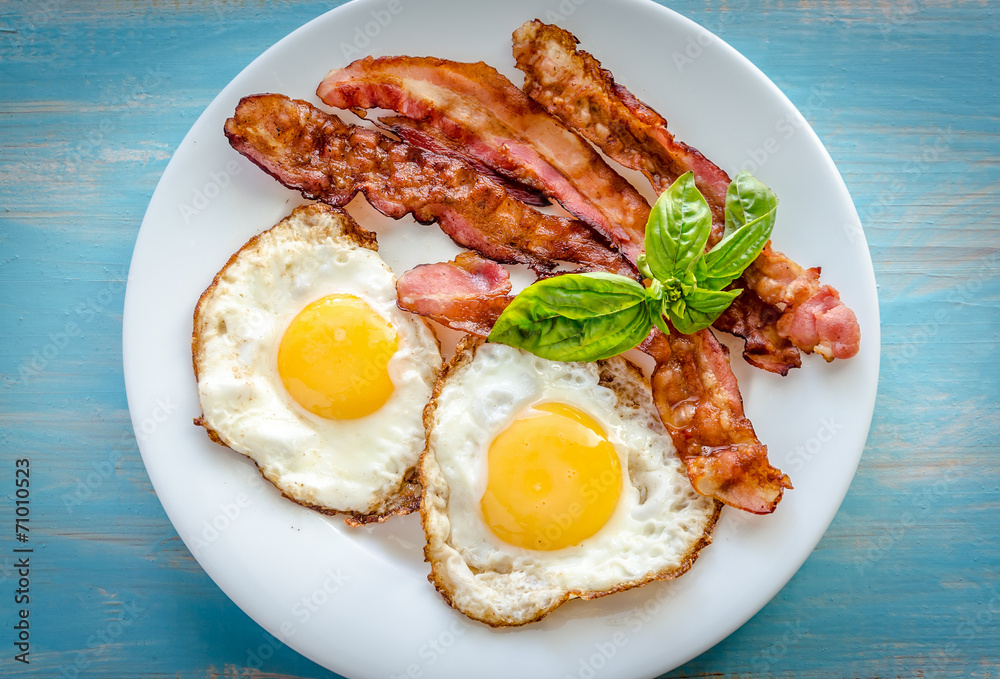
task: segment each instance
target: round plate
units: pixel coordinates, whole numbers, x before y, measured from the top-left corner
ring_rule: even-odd
[[[880,349],[878,309],[872,264],[855,209],[839,174],[818,138],[783,94],[739,53],[697,25],[653,3],[565,0],[541,11],[533,0],[458,3],[447,0],[358,0],[327,13],[292,33],[254,61],[217,96],[181,143],[155,191],[138,236],[128,280],[124,322],[124,366],[129,405],[140,449],[157,494],[180,536],[211,577],[249,615],[280,640],[324,666],[352,678],[414,676],[458,677],[651,676],[674,668],[720,641],[761,609],[793,575],[823,535],[849,487],[867,436],[875,397]],[[685,577],[589,602],[572,601],[535,625],[499,631],[470,621],[448,607],[427,581],[419,519],[411,515],[360,531],[283,499],[244,457],[212,443],[192,419],[200,414],[190,356],[191,315],[198,298],[233,251],[304,202],[231,150],[222,133],[223,123],[243,95],[269,91],[314,101],[314,90],[327,71],[368,54],[430,55],[464,61],[484,60],[520,83],[511,55],[510,33],[535,16],[570,29],[622,84],[666,117],[677,138],[697,147],[731,173],[747,167],[774,190],[782,202],[773,238],[775,246],[806,266],[822,266],[824,281],[837,287],[862,324],[862,350],[854,359],[827,364],[813,355],[785,379],[746,366],[734,342],[733,363],[749,415],[774,464],[789,474],[795,485],[772,516],[756,517],[726,508],[712,544]],[[399,273],[421,262],[449,260],[458,250],[436,227],[385,219],[358,198],[348,208],[361,224],[377,232],[386,261]]]

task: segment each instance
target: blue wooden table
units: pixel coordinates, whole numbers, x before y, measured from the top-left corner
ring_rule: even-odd
[[[9,1],[0,4],[0,460],[0,675],[35,677],[324,677],[332,675],[274,640],[221,594],[180,541],[156,498],[140,458],[126,405],[121,356],[122,305],[129,258],[146,205],[175,147],[213,96],[254,57],[296,27],[339,3],[217,0],[209,3]],[[857,204],[876,266],[883,326],[882,369],[872,430],[854,484],[825,538],[791,582],[752,620],[716,647],[666,676],[899,677],[1000,677],[1000,406],[998,342],[1000,285],[1000,80],[1000,21],[995,3],[951,0],[742,2],[676,0],[666,4],[719,34],[767,73],[802,111],[831,152]],[[30,466],[30,573],[19,572],[15,539],[18,459]],[[17,662],[18,591],[24,581],[30,597],[30,665]]]

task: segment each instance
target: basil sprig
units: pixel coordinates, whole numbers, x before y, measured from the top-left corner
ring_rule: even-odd
[[[538,281],[519,293],[496,321],[488,340],[519,347],[543,358],[567,361],[589,361],[610,357],[639,345],[654,325],[669,334],[668,320],[680,333],[689,334],[710,326],[743,290],[725,290],[761,252],[773,229],[778,201],[772,191],[745,170],[730,183],[726,193],[724,237],[711,250],[704,251],[712,228],[712,214],[706,201],[697,188],[691,171],[681,176],[655,201],[645,231],[645,254],[638,256],[637,267],[650,283],[645,287],[629,277],[607,273],[566,274]]]

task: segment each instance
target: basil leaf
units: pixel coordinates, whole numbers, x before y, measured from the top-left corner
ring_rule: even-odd
[[[770,237],[774,226],[778,201],[772,191],[746,171],[742,171],[730,185],[727,191],[725,212],[726,236],[704,256],[705,270],[699,281],[702,287],[719,291],[738,277],[760,253]]]
[[[545,358],[566,361],[589,361],[612,356],[640,344],[654,325],[669,334],[668,320],[679,331],[688,335],[710,326],[742,290],[724,290],[760,253],[773,231],[778,201],[771,190],[747,172],[741,172],[727,189],[725,212],[725,237],[705,253],[713,219],[707,203],[697,188],[692,172],[687,172],[659,197],[650,214],[645,235],[645,253],[637,258],[637,268],[650,281],[648,288],[627,277],[606,273],[568,274],[537,282],[517,296],[499,318],[488,339],[518,347]]]
[[[676,330],[684,334],[691,334],[701,328],[696,328],[689,318],[690,313],[683,298],[669,303],[665,301],[662,310],[663,315],[669,320]]]
[[[664,281],[690,271],[698,258],[703,252],[711,231],[712,217],[708,204],[696,187],[693,172],[687,172],[680,177],[665,191],[660,195],[653,207],[646,226],[645,241],[646,256],[643,265],[654,277]]]
[[[705,255],[705,276],[699,281],[703,286],[715,290],[720,290],[740,276],[743,272],[759,255],[770,238],[774,223],[774,213],[770,213],[752,222],[726,237]]]
[[[671,331],[664,318],[657,310],[652,313],[652,317],[654,325],[662,332],[666,335],[670,335]]]
[[[743,170],[731,182],[726,193],[725,216],[725,231],[726,235],[744,226],[775,210],[778,201],[774,193],[748,171]]]
[[[743,290],[716,291],[703,289],[699,289],[686,296],[684,300],[689,310],[696,311],[700,313],[712,314],[713,313],[717,315],[722,313]]]
[[[657,279],[650,269],[647,263],[647,258],[645,253],[637,255],[636,262],[636,267],[645,278],[655,281]]]
[[[689,294],[665,307],[664,311],[677,330],[685,334],[691,334],[710,326],[742,291],[720,291],[701,289],[696,289]]]
[[[546,359],[568,361],[591,361],[612,356],[632,348],[645,338],[653,324],[646,292],[642,285],[627,277],[604,273],[562,275],[536,282],[517,295],[497,320],[489,336],[490,341],[516,346]]]

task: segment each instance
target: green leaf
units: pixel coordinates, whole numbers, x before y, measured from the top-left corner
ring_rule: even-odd
[[[653,319],[654,325],[666,335],[670,335],[670,329],[662,315],[658,313],[653,313]]]
[[[746,171],[741,171],[731,183],[727,191],[725,212],[726,236],[704,256],[704,274],[698,278],[700,285],[711,290],[720,290],[741,275],[748,265],[756,259],[769,239],[773,230],[778,200],[770,189]]]
[[[777,202],[773,192],[747,172],[741,172],[727,189],[725,213],[726,231],[723,240],[706,253],[705,248],[712,226],[712,216],[707,203],[695,185],[693,173],[687,172],[658,198],[648,219],[645,242],[646,253],[636,258],[639,271],[650,280],[648,288],[627,277],[607,273],[567,274],[537,282],[517,296],[499,318],[488,339],[518,347],[545,358],[568,361],[589,361],[612,356],[640,344],[654,325],[669,334],[668,319],[676,330],[689,335],[711,325],[742,291],[725,289],[760,253],[773,231]]]
[[[693,172],[687,172],[677,179],[667,190],[662,193],[652,208],[646,227],[645,240],[646,255],[643,264],[644,273],[650,273],[662,281],[688,273],[703,252],[711,231],[712,217],[708,204],[696,187]]]
[[[771,190],[748,171],[743,170],[731,182],[727,190],[725,210],[725,229],[727,234],[752,222],[769,213],[773,212],[779,202]]]
[[[521,348],[546,359],[568,361],[591,361],[612,356],[632,348],[644,339],[653,325],[646,288],[628,277],[604,273],[562,275],[536,282],[517,295],[495,323],[488,340]]]
[[[648,311],[654,325],[666,335],[670,335],[670,329],[667,325],[664,319],[662,310],[664,303],[662,295],[659,296],[647,294]],[[659,284],[655,280],[653,284]],[[647,288],[647,293],[649,292],[650,288]]]
[[[703,289],[698,289],[685,297],[685,302],[688,308],[698,312],[717,315],[722,313],[743,290],[718,291]]]
[[[710,326],[742,291],[718,291],[703,289],[696,289],[679,300],[665,307],[664,312],[679,331],[685,334],[691,334]]]
[[[689,311],[683,299],[668,303],[665,302],[662,309],[662,313],[678,331],[684,334],[690,334],[696,331],[693,327],[689,320]]]
[[[636,267],[645,278],[655,281],[657,280],[655,276],[649,268],[646,255],[644,253],[638,255],[636,259]]]

